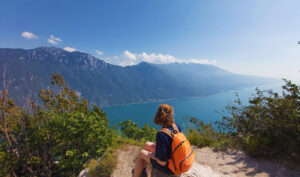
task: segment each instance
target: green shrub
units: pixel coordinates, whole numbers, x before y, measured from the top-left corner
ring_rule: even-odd
[[[215,142],[215,141],[212,137],[201,134],[196,130],[194,129],[190,129],[188,133],[187,139],[188,138],[190,142],[190,143],[196,146],[201,147],[210,146],[214,144]]]
[[[218,141],[213,144],[214,150],[219,151],[225,151],[229,148],[233,146],[230,146],[231,141],[229,140],[231,139],[221,138],[223,139],[219,139],[219,141]]]
[[[127,120],[119,123],[120,129],[121,127],[121,132],[124,137],[129,138],[146,141],[155,141],[156,133],[157,132],[155,128],[149,127],[148,123],[147,125],[146,123],[142,128],[139,128],[137,123],[133,122],[129,119]]]
[[[43,105],[29,104],[26,110],[15,106],[13,100],[8,99],[8,90],[0,91],[0,110],[5,116],[1,117],[0,124],[1,128],[0,133],[0,176],[77,176],[79,172],[83,169],[85,164],[89,159],[101,156],[111,144],[114,131],[108,128],[108,120],[104,112],[94,105],[90,110],[87,100],[81,99],[71,90],[66,86],[62,77],[55,73],[52,77],[52,83],[55,89],[53,90],[48,89],[40,91],[39,95],[42,101]]]
[[[286,84],[282,86],[283,90],[282,94],[277,93],[270,90],[268,91],[261,91],[256,88],[256,94],[249,100],[249,104],[243,106],[239,98],[235,102],[236,104],[227,106],[226,108],[229,114],[223,117],[222,121],[218,122],[219,127],[230,135],[239,139],[240,143],[247,152],[253,155],[264,155],[271,156],[277,154],[284,154],[288,157],[294,155],[299,161],[300,159],[300,91],[298,86],[290,81],[285,80]]]
[[[199,147],[209,146],[213,146],[216,142],[218,142],[220,138],[219,134],[213,127],[211,123],[210,124],[206,124],[199,120],[193,117],[191,117],[190,120],[190,122],[193,128],[190,128],[188,132],[187,137],[189,139],[190,143]]]

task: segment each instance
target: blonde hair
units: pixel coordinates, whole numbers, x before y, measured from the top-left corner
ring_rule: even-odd
[[[154,123],[158,125],[162,125],[160,126],[165,127],[171,126],[174,122],[173,115],[174,111],[173,107],[167,104],[161,104],[158,109],[154,118]]]

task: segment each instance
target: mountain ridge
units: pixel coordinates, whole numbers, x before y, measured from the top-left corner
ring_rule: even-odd
[[[33,49],[22,49],[0,48],[0,72],[2,73],[5,65],[7,69],[7,77],[13,80],[11,92],[12,97],[19,103],[24,102],[29,89],[36,94],[39,90],[51,87],[50,82],[50,73],[60,73],[65,79],[67,84],[73,89],[77,90],[78,94],[86,98],[92,103],[101,106],[136,103],[157,100],[185,97],[202,96],[219,92],[223,90],[237,89],[242,87],[268,83],[274,81],[273,79],[235,74],[212,65],[188,63],[155,64],[144,62],[135,65],[122,67],[117,65],[110,64],[87,53],[77,51],[69,52],[63,49],[54,47],[40,47]]]

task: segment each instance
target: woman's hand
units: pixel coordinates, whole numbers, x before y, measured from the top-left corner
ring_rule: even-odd
[[[151,143],[151,146],[154,150],[156,148],[156,144],[155,141],[152,145]]]
[[[146,142],[144,146],[144,149],[151,152],[155,152],[156,145],[155,141],[154,143],[152,142]]]

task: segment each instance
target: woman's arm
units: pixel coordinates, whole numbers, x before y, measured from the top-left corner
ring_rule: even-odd
[[[164,166],[168,163],[167,162],[161,161],[153,155],[150,157],[155,160],[159,165]]]

